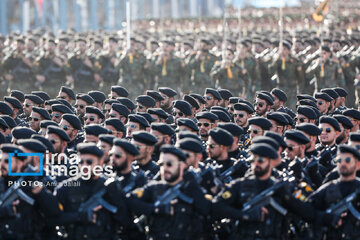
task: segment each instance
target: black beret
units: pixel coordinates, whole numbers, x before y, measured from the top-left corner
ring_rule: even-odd
[[[113,145],[113,141],[115,138],[115,136],[110,134],[100,134],[99,136],[99,140],[100,140],[107,143],[112,146]]]
[[[231,96],[232,98],[233,96],[233,94],[227,89],[219,89],[218,91],[220,94],[222,98],[222,99],[229,100]]]
[[[202,153],[203,151],[203,147],[200,141],[196,140],[192,138],[184,138],[178,141],[177,140],[176,146],[184,150],[186,150],[197,153]]]
[[[8,104],[2,101],[0,101],[0,113],[7,115],[12,115],[13,113],[13,111]]]
[[[297,95],[297,99],[298,101],[307,99],[308,100],[312,100],[310,101],[316,102],[316,100],[313,96],[306,94],[299,94],[301,95]]]
[[[191,138],[196,140],[200,142],[201,143],[202,141],[198,135],[194,133],[187,131],[183,131],[178,134],[178,139]]]
[[[230,122],[228,123],[221,123],[217,124],[217,127],[222,128],[226,130],[232,134],[233,136],[238,137],[243,134],[245,133],[242,127],[241,127],[234,123],[230,123]]]
[[[296,142],[300,144],[306,144],[310,142],[310,140],[304,133],[299,130],[287,130],[284,135],[286,139],[288,139]]]
[[[177,120],[177,125],[180,126],[186,126],[193,130],[197,132],[198,130],[199,132],[199,129],[195,122],[191,119],[187,118],[180,118],[178,119]]]
[[[209,131],[209,136],[217,143],[221,145],[227,146],[231,146],[233,143],[233,137],[230,132],[224,129],[217,127],[215,127]]]
[[[104,102],[104,104],[107,104],[112,105],[114,103],[121,103],[117,100],[113,99],[106,99]]]
[[[206,101],[203,96],[202,96],[199,94],[193,93],[188,95],[198,100],[201,104],[205,104],[206,102]]]
[[[173,145],[165,144],[160,149],[161,153],[169,153],[175,155],[177,158],[178,156],[179,161],[185,161],[187,157],[187,156],[181,149],[174,146]]]
[[[195,109],[199,109],[200,107],[198,103],[195,98],[192,97],[188,95],[185,95],[184,98],[185,101],[189,103],[192,107],[195,107]]]
[[[62,86],[60,90],[60,92],[63,92],[67,94],[71,99],[75,100],[76,98],[76,96],[74,92],[71,88],[64,86]]]
[[[321,129],[320,131],[319,127],[314,124],[310,123],[303,123],[295,126],[296,129],[304,132],[312,136],[319,136],[321,133]]]
[[[336,88],[333,88],[338,94],[340,97],[347,97],[348,93],[344,88],[338,87],[334,87]]]
[[[321,92],[327,93],[332,99],[335,99],[339,97],[339,96],[335,90],[331,88],[324,88],[326,89],[321,89]]]
[[[16,151],[18,153],[23,153],[23,151],[20,147],[20,146],[13,144],[7,143],[3,143],[5,144],[1,144],[0,150],[3,152],[8,153],[14,153]],[[24,156],[21,156],[17,155],[17,157],[19,160],[23,161],[28,157]]]
[[[178,109],[186,115],[189,116],[192,114],[192,108],[190,104],[186,101],[182,100],[179,100],[175,101],[175,102],[173,107]]]
[[[235,104],[239,102],[239,97],[230,97],[229,100],[229,104]]]
[[[291,45],[288,41],[284,40],[283,42],[282,40],[282,46],[290,50],[291,49]]]
[[[201,112],[197,113],[195,117],[197,118],[195,119],[207,119],[211,121],[212,122],[216,122],[214,121],[218,120],[218,116],[216,114],[209,112]]]
[[[51,99],[49,95],[47,95],[49,94],[43,91],[33,91],[30,93],[39,97],[44,101],[46,101]]]
[[[45,101],[44,105],[45,104],[46,105],[50,105],[51,106],[55,104],[62,104],[62,102],[60,102],[60,99],[52,99]]]
[[[94,100],[91,96],[87,94],[81,94],[83,93],[79,94],[76,96],[76,99],[80,99],[86,102],[86,103],[91,105],[92,104],[95,102]]]
[[[284,141],[283,136],[277,133],[269,131],[266,131],[264,135],[265,136],[269,137],[275,140],[278,144],[280,146],[284,148],[288,147],[287,146],[286,142]]]
[[[356,119],[356,120],[360,120],[360,111],[359,111],[355,109],[346,109],[348,110],[344,110],[342,114],[349,117]]]
[[[333,100],[327,93],[322,92],[318,92],[316,93],[315,94],[315,98],[317,99],[319,99],[317,98],[322,99],[328,102],[332,102],[330,101]]]
[[[149,123],[148,122],[145,117],[142,116],[137,114],[131,114],[127,117],[129,117],[129,122],[136,122],[143,126],[144,127],[150,127]]]
[[[63,141],[69,142],[70,140],[70,139],[68,135],[62,128],[55,126],[48,126],[47,129],[47,134],[55,134],[59,136]]]
[[[305,116],[310,119],[317,119],[317,115],[313,109],[311,107],[307,106],[299,106],[297,109],[298,114],[301,114]]]
[[[163,109],[159,108],[151,108],[147,109],[147,111],[149,114],[153,114],[159,116],[159,118],[166,119],[168,118],[168,115]]]
[[[253,117],[249,119],[249,125],[255,125],[260,127],[264,130],[269,130],[271,128],[272,124],[269,120],[263,117]]]
[[[154,107],[156,103],[155,99],[147,95],[141,95],[136,98],[136,100],[137,102],[146,107]]]
[[[350,129],[354,127],[352,126],[354,126],[349,118],[343,115],[339,114],[336,114],[332,116],[337,120],[338,120],[339,123],[343,125],[342,126],[346,129]]]
[[[18,90],[11,90],[11,92],[10,96],[13,97],[14,97],[20,101],[20,102],[24,102],[25,98],[25,96],[23,92]]]
[[[91,124],[89,125],[88,125],[84,127],[85,131],[86,134],[89,135],[99,136],[101,134],[107,134],[108,132],[108,130],[106,128],[99,124]]]
[[[0,128],[4,129],[4,130],[8,128],[9,128],[9,127],[5,120],[1,118],[0,119]]]
[[[124,132],[126,131],[124,124],[121,121],[121,120],[114,118],[110,118],[106,120],[105,121],[105,125],[110,125],[114,127],[117,131]]]
[[[278,124],[282,126],[288,125],[289,123],[287,119],[282,113],[278,112],[270,112],[266,115],[267,119],[275,120],[274,121]]]
[[[142,131],[137,131],[132,134],[133,140],[143,143],[149,146],[153,146],[157,143],[157,139],[154,135],[149,133],[150,132]]]
[[[352,141],[356,142],[360,142],[360,133],[358,132],[351,132],[349,136],[349,139]]]
[[[267,94],[262,92],[258,92],[256,96],[256,97],[266,101],[269,105],[273,105],[274,103],[273,98],[271,97]]]
[[[39,141],[44,144],[49,152],[54,153],[55,151],[53,144],[46,138],[44,136],[36,134],[33,134],[31,137],[31,139],[35,139]]]
[[[177,95],[177,93],[174,89],[167,87],[160,87],[159,86],[158,91],[168,96],[169,97],[173,97]]]
[[[154,122],[155,120],[149,113],[145,112],[138,112],[137,114],[144,117],[148,122],[150,124]]]
[[[148,90],[146,91],[146,95],[147,95],[151,97],[157,101],[161,101],[164,100],[164,97],[158,92],[154,90]]]
[[[98,115],[99,118],[104,119],[105,117],[102,111],[96,107],[92,106],[86,106],[85,111],[86,113],[90,113]]]
[[[40,141],[35,139],[30,139],[30,136],[29,139],[21,139],[17,141],[17,144],[25,148],[30,150],[31,151],[39,153],[45,153],[47,149],[45,145]]]
[[[277,151],[279,150],[280,144],[274,139],[268,136],[257,136],[252,140],[252,144],[263,143],[269,144],[271,146]]]
[[[13,106],[11,107],[18,109],[22,109],[23,107],[21,103],[17,98],[13,97],[5,96],[4,99],[5,102],[7,102]]]
[[[221,100],[222,98],[220,94],[216,89],[210,88],[206,88],[205,90],[205,94],[212,94],[217,100]]]
[[[98,103],[102,103],[106,100],[106,96],[103,92],[95,90],[91,91],[89,91],[88,94],[90,96],[94,99],[94,101]]]
[[[244,103],[237,103],[234,105],[234,109],[240,111],[245,111],[250,114],[254,113],[254,109],[249,106],[248,104]]]
[[[276,159],[278,158],[278,154],[274,148],[270,145],[265,143],[259,143],[255,144],[251,144],[249,149],[252,153],[258,155],[262,157],[267,157],[271,159]]]
[[[360,161],[360,151],[354,147],[349,145],[348,145],[343,144],[338,147],[338,152],[341,153],[348,153],[353,154],[357,161]]]
[[[46,120],[50,120],[51,118],[47,110],[43,108],[38,107],[34,107],[33,106],[32,111],[37,113],[41,115],[42,118]]]
[[[100,158],[102,157],[104,153],[103,152],[95,143],[79,143],[77,146],[77,151],[81,154],[89,154],[94,155]]]
[[[118,102],[124,105],[130,109],[132,110],[136,108],[136,105],[129,99],[125,97],[119,97],[115,100],[120,101]]]
[[[166,135],[171,136],[176,133],[175,132],[173,128],[169,125],[165,123],[155,123],[151,124],[151,129],[157,131],[158,131],[163,134]]]
[[[13,128],[17,126],[17,124],[13,118],[7,115],[0,115],[0,118],[4,120],[10,128]]]
[[[29,99],[30,100],[36,104],[43,104],[44,102],[44,100],[38,96],[33,94],[25,94],[25,99]]]
[[[331,50],[329,46],[324,45],[320,47],[322,48],[321,49],[324,51],[331,53]]]
[[[287,94],[282,90],[277,88],[273,88],[271,91],[271,93],[281,100],[282,101],[286,102],[287,100]]]
[[[112,86],[111,88],[111,92],[112,91],[116,93],[121,97],[128,97],[129,94],[126,88],[119,86]]]
[[[231,119],[230,115],[225,113],[224,111],[218,110],[211,110],[210,112],[216,115],[217,115],[218,119],[221,121],[226,122],[230,122],[231,120]]]
[[[335,130],[340,132],[341,130],[339,122],[334,118],[330,116],[322,116],[319,121],[319,123],[326,123],[331,125]]]
[[[51,108],[53,112],[57,112],[64,113],[73,114],[73,112],[70,107],[63,104],[54,104],[50,106],[52,107]],[[66,102],[68,101],[61,99]],[[71,105],[70,106],[71,108]]]
[[[62,119],[66,120],[74,129],[80,130],[82,129],[82,125],[80,119],[74,114],[63,114],[62,117]]]
[[[47,128],[49,126],[59,126],[58,123],[54,122],[56,121],[48,120],[42,120],[40,123],[40,128]]]
[[[129,108],[126,106],[122,104],[118,103],[113,103],[111,106],[112,109],[117,112],[121,115],[125,116],[127,118],[130,113]]]
[[[33,130],[32,129],[27,127],[22,127],[18,126],[14,128],[13,127],[12,133],[13,137],[17,139],[29,139],[33,134],[37,134],[37,132]]]
[[[120,147],[126,152],[131,155],[135,156],[139,155],[139,151],[136,146],[133,145],[133,144],[126,140],[125,139],[115,138],[113,141],[113,145]]]

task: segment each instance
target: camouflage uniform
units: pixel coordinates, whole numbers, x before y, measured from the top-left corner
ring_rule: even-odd
[[[111,54],[110,52],[105,52],[98,54],[94,62],[94,69],[97,74],[99,74],[102,79],[101,88],[104,92],[111,88],[112,85],[116,85],[119,79],[119,69],[115,67],[115,62],[117,57],[115,53]]]

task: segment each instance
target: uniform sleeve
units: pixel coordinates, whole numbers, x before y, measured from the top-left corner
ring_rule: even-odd
[[[151,201],[151,187],[147,186],[143,188],[136,189],[131,193],[126,195],[126,202],[129,207],[130,211],[138,215],[144,214],[144,215],[148,216],[152,214],[154,212],[155,208],[154,204]]]
[[[242,215],[241,211],[236,208],[233,207],[233,206],[237,200],[237,194],[236,194],[238,186],[237,184],[234,184],[228,187],[227,187],[217,195],[213,201],[212,210],[214,216],[220,218],[226,218],[239,219],[243,216]]]

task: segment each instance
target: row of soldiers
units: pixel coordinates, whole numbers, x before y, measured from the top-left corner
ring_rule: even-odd
[[[129,89],[132,97],[143,94],[146,89],[155,89],[159,86],[168,86],[180,92],[200,92],[206,87],[231,89],[235,95],[250,98],[255,97],[255,92],[261,90],[270,90],[274,87],[278,87],[293,96],[302,92],[312,93],[323,88],[338,86],[345,88],[349,94],[347,105],[353,107],[355,103],[355,95],[359,81],[359,45],[360,39],[357,34],[349,35],[345,32],[323,33],[319,35],[315,32],[302,31],[290,33],[285,31],[282,39],[278,39],[279,32],[255,32],[239,41],[240,36],[225,28],[223,36],[213,33],[201,32],[197,34],[172,31],[160,33],[136,32],[128,45],[124,33],[112,34],[102,36],[94,34],[88,35],[63,32],[56,37],[50,33],[34,33],[28,36],[12,36],[0,37],[0,76],[3,86],[4,96],[7,90],[16,88],[22,90],[33,89],[44,90],[54,97],[58,88],[65,84],[83,93],[96,88],[105,91],[111,86],[119,84]],[[295,109],[296,100],[290,99],[288,105]]]
[[[182,97],[172,88],[160,87],[156,90],[149,90],[132,101],[126,88],[113,85],[108,96],[97,90],[75,94],[72,88],[62,86],[54,100],[45,91],[32,91],[29,95],[15,89],[0,102],[0,147],[1,151],[0,204],[0,239],[241,239],[360,239],[359,225],[360,221],[358,191],[359,187],[358,172],[360,165],[360,111],[346,106],[347,91],[340,87],[322,89],[313,95],[299,94],[296,99],[297,107],[295,112],[286,106],[289,94],[278,88],[256,92],[255,103],[235,96],[227,89],[206,88],[204,94],[191,93]]]

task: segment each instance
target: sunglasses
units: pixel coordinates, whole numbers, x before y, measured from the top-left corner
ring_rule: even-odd
[[[248,130],[249,135],[250,134],[252,133],[256,134],[260,133],[260,130],[255,129],[253,130]]]
[[[336,159],[337,164],[338,163],[342,163],[340,162],[345,161],[346,163],[350,163],[351,162],[351,158],[349,157],[345,157],[347,158],[343,159],[339,157]]]
[[[264,103],[258,102],[260,103],[255,102],[255,104],[253,105],[258,106],[261,108],[264,106]]]
[[[122,154],[118,153],[110,153],[109,156],[112,157],[113,156],[118,159],[122,157]]]
[[[286,148],[290,151],[292,151],[296,148],[300,147],[300,145],[296,145],[298,146],[289,146]]]
[[[209,127],[210,125],[211,124],[206,122],[204,123],[199,122],[198,121],[197,126],[200,127],[203,125],[205,127]]]
[[[106,115],[106,113],[111,111],[111,109],[103,109],[103,113],[105,113]]]
[[[234,118],[239,117],[239,118],[243,118],[244,116],[244,114],[233,114]]]
[[[79,107],[81,109],[85,108],[85,105],[81,105],[75,104],[74,107],[77,108]]]
[[[55,114],[53,114],[52,117],[59,118],[61,117],[61,114],[57,113]]]
[[[220,144],[208,144],[209,148],[213,149]]]
[[[173,116],[177,116],[177,115],[181,117],[184,116],[184,113],[180,112],[173,112]]]
[[[58,141],[55,139],[50,139],[49,141],[53,144],[54,144]]]
[[[39,121],[39,118],[33,117],[29,117],[29,121],[33,121],[32,120],[36,122]]]
[[[69,125],[64,125],[63,128],[63,130],[68,131],[66,130],[74,129],[68,126]]]
[[[146,107],[139,105],[137,105],[137,108],[140,109],[144,109]]]
[[[51,115],[53,111],[50,109],[49,108],[48,113]]]
[[[95,118],[91,116],[92,117],[84,117],[84,121],[88,121],[87,120],[91,121],[91,122],[95,120]]]
[[[261,164],[265,162],[264,158],[262,157],[257,157],[259,158],[255,158],[254,161],[256,161]]]
[[[210,96],[205,96],[203,97],[207,100],[211,100],[214,99]]]
[[[30,104],[26,104],[28,103],[24,104],[26,108],[30,108],[29,107],[34,105]]]
[[[300,121],[298,122],[303,123],[307,120],[304,118],[295,118],[295,121]]]
[[[133,129],[137,126],[133,124],[127,124],[125,126]]]
[[[57,96],[57,98],[63,99],[67,98],[64,96]]]
[[[172,167],[173,165],[174,164],[170,161],[166,161],[162,163],[168,167]]]
[[[326,129],[320,128],[321,132],[325,131],[324,130],[328,133],[330,133],[331,132],[331,128],[324,128]]]
[[[93,160],[91,159],[85,159],[87,160],[82,160],[81,159],[80,164],[82,164],[86,163],[88,165],[92,165],[93,164]]]
[[[318,105],[322,105],[323,103],[323,101],[318,101],[317,103]]]
[[[236,110],[232,107],[228,107],[228,111],[233,111]]]

